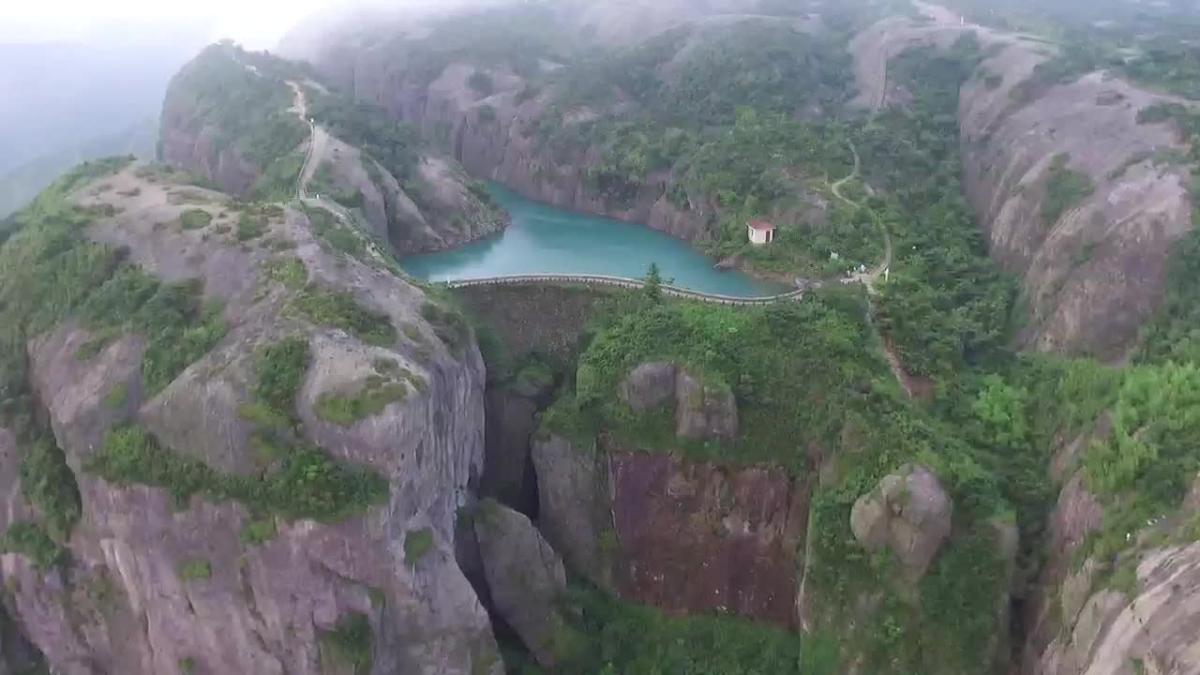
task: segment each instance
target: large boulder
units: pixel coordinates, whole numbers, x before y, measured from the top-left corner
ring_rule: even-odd
[[[639,365],[632,371],[619,388],[619,396],[637,413],[661,407],[676,399],[676,382],[678,369],[674,364],[665,362],[651,362]]]
[[[953,504],[934,473],[925,466],[905,466],[897,473],[886,476],[873,491],[863,496],[855,503],[851,515],[851,528],[858,542],[871,551],[890,549],[902,565],[907,579],[914,581],[922,577],[951,533]]]
[[[706,441],[732,441],[738,434],[738,414],[735,397],[728,385],[703,382],[685,371],[680,371],[676,384],[676,436],[682,439]]]
[[[557,608],[560,598],[566,587],[566,575],[562,560],[527,517],[492,500],[484,500],[479,506],[475,519],[475,532],[492,601],[497,612],[514,631],[542,666],[552,669],[556,663],[556,643],[564,629],[564,620]]]
[[[738,434],[738,411],[735,397],[731,389],[723,383],[706,382],[685,369],[668,362],[648,362],[637,366],[618,387],[619,397],[635,412],[643,412],[669,406],[674,408],[677,438],[696,441],[732,441]]]
[[[539,506],[539,527],[546,538],[563,557],[569,567],[599,586],[609,589],[613,588],[612,549],[604,543],[615,538],[610,494],[608,460],[594,449],[578,447],[563,437],[551,436],[533,441],[532,455],[538,482]]]

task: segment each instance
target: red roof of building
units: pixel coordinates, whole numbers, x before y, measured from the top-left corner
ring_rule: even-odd
[[[749,227],[757,231],[769,231],[777,229],[772,223],[761,220],[758,220],[749,222]]]

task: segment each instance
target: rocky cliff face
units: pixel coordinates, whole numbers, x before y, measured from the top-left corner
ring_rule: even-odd
[[[337,201],[368,224],[379,237],[391,243],[398,254],[407,254],[451,248],[502,230],[508,220],[455,161],[417,144],[402,166],[388,167],[356,144],[406,144],[407,140],[370,138],[372,110],[358,110],[290,63],[260,54],[250,54],[225,44],[208,48],[175,77],[166,95],[161,126],[161,157],[166,163],[193,173],[227,193],[244,199],[285,199],[294,196],[301,182],[310,193]],[[354,118],[356,137],[340,139],[324,127],[327,115]],[[321,117],[310,133],[308,118]]]
[[[78,484],[83,516],[65,544],[71,562],[62,567],[42,568],[24,554],[9,552],[0,557],[9,611],[56,672],[74,675],[109,673],[320,673],[343,668],[371,673],[501,673],[487,615],[453,559],[454,516],[483,460],[483,365],[473,341],[451,342],[444,325],[421,316],[429,301],[421,291],[392,272],[379,254],[350,257],[324,244],[302,212],[283,209],[264,215],[257,233],[233,223],[243,217],[224,195],[175,185],[160,172],[132,167],[72,195],[81,207],[110,215],[94,220],[84,232],[92,241],[127,250],[127,263],[164,282],[197,279],[206,301],[220,303],[226,337],[157,392],[146,381],[149,336],[132,331],[108,339],[82,357],[81,347],[99,337],[83,322],[67,320],[28,342],[32,390]],[[360,507],[304,518],[221,495],[237,479],[264,481],[258,491],[271,492],[281,439],[291,434],[340,465],[374,473],[383,490]],[[310,357],[292,395],[292,431],[268,430],[261,403],[264,352],[284,339],[305,345]],[[169,455],[125,466],[134,479],[96,469],[97,457],[113,458],[113,437],[122,429],[137,429]],[[380,321],[372,337],[298,307],[324,292]],[[391,394],[382,405],[347,416],[329,412],[385,381]],[[0,482],[12,488],[18,481],[7,434],[0,434]],[[2,526],[32,517],[28,506],[9,488]],[[138,473],[150,463],[164,471],[189,471],[210,487],[185,489],[168,474]],[[181,227],[180,193],[210,220],[203,227]],[[307,473],[281,495],[319,489],[320,474]],[[336,504],[352,495],[334,487],[324,498]]]
[[[1124,549],[1111,557],[1081,554],[1087,536],[1098,532],[1105,523],[1105,508],[1088,489],[1081,470],[1066,479],[1050,519],[1046,546],[1048,555],[1027,611],[1028,638],[1020,655],[1021,672],[1039,675],[1135,675],[1141,673],[1178,674],[1196,672],[1200,642],[1196,628],[1200,619],[1196,596],[1200,544],[1195,544],[1194,522],[1200,512],[1200,482],[1196,482],[1180,509],[1166,517],[1136,523],[1127,536]],[[1079,444],[1107,434],[1103,419],[1097,430],[1060,449],[1057,461],[1069,465]]]
[[[1098,72],[1062,82],[1045,82],[1036,67],[1056,57],[1052,48],[1035,40],[961,23],[958,16],[940,7],[919,3],[926,21],[891,18],[868,29],[853,42],[861,93],[858,103],[875,108],[903,101],[904,95],[888,83],[888,61],[909,47],[930,46],[945,48],[966,34],[978,38],[984,58],[962,91],[959,115],[966,192],[989,238],[992,255],[1004,268],[1020,276],[1028,308],[1027,324],[1020,337],[1023,346],[1040,351],[1092,355],[1109,360],[1120,360],[1137,341],[1140,328],[1154,315],[1163,293],[1166,263],[1174,245],[1191,227],[1190,177],[1187,168],[1163,159],[1181,146],[1169,123],[1140,124],[1138,112],[1173,99],[1143,90],[1108,73]]]
[[[642,223],[682,239],[693,240],[706,236],[706,214],[680,210],[667,199],[666,191],[672,176],[666,173],[653,174],[641,184],[634,199],[620,205],[607,200],[589,181],[588,172],[600,162],[600,148],[583,147],[566,154],[556,153],[537,134],[538,123],[551,114],[552,95],[545,93],[530,96],[529,82],[513,72],[465,63],[452,63],[427,85],[414,74],[405,72],[403,62],[389,62],[380,51],[357,52],[345,62],[330,54],[317,60],[319,67],[358,97],[385,106],[396,118],[418,126],[427,137],[434,138],[473,175],[497,181],[529,198],[574,210]],[[564,126],[584,124],[597,118],[593,112],[581,108],[563,117]],[[477,73],[485,74],[496,86],[493,92],[484,96],[470,86],[470,79]]]

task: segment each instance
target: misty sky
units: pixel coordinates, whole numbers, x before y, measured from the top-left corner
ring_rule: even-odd
[[[149,0],[30,0],[0,4],[0,43],[61,42],[110,42],[117,33],[132,42],[154,42],[170,38],[171,33],[204,31],[210,39],[231,38],[253,49],[273,48],[286,31],[306,16],[327,6],[348,4],[337,0]],[[404,0],[389,4],[404,4]]]

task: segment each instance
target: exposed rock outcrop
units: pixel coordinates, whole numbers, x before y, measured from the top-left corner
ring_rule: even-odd
[[[561,597],[566,588],[566,575],[563,562],[527,517],[492,500],[483,500],[475,513],[475,531],[492,600],[497,611],[514,630],[542,666],[553,669],[557,661],[556,644],[566,624],[558,609]]]
[[[635,368],[620,385],[619,396],[636,412],[643,412],[669,405],[673,408],[676,425],[676,434],[679,439],[705,441],[729,441],[736,437],[738,429],[737,405],[732,390],[725,384],[705,382],[686,370],[669,363],[654,362],[642,364]]]
[[[608,460],[594,448],[582,448],[559,436],[534,439],[532,456],[537,475],[539,499],[539,527],[546,538],[562,556],[568,567],[604,589],[614,588],[613,560],[615,535],[609,489]]]
[[[1141,327],[1154,315],[1163,295],[1166,263],[1174,245],[1192,226],[1188,168],[1155,159],[1182,147],[1169,122],[1140,124],[1139,111],[1175,99],[1141,89],[1107,72],[1095,72],[1066,83],[1036,83],[1036,67],[1056,56],[1043,42],[962,22],[958,14],[936,5],[916,2],[926,17],[920,21],[895,16],[866,29],[852,44],[863,105],[875,108],[903,101],[888,79],[888,61],[912,46],[947,47],[966,34],[977,37],[986,56],[961,91],[959,116],[966,193],[988,236],[993,257],[1006,269],[1020,276],[1030,315],[1020,339],[1025,348],[1119,360],[1135,345]],[[1059,213],[1044,210],[1056,174],[1064,169],[1085,177],[1090,186]]]
[[[422,146],[412,148],[411,166],[387,168],[364,150],[330,134],[321,118],[311,129],[308,121],[317,96],[328,102],[334,96],[317,82],[286,79],[294,75],[291,65],[265,55],[247,53],[223,43],[206,49],[174,78],[166,96],[161,127],[161,155],[164,162],[197,175],[227,193],[242,198],[279,198],[292,195],[301,180],[310,192],[357,211],[380,239],[390,242],[400,255],[445,249],[499,232],[507,225],[507,217],[457,163]]]
[[[807,523],[808,496],[782,469],[763,467],[732,469],[659,454],[629,453],[616,449],[600,452],[575,447],[565,439],[555,437],[535,443],[534,456],[542,499],[538,525],[563,556],[570,568],[627,598],[681,614],[725,612],[786,627],[796,625],[795,606],[797,556]]]
[[[852,510],[850,525],[856,540],[870,551],[889,549],[901,564],[908,579],[914,582],[922,577],[951,533],[953,505],[935,474],[924,466],[905,466],[897,473],[886,476],[873,491],[859,498]]]
[[[731,441],[737,436],[738,420],[736,401],[730,387],[723,383],[717,384],[706,382],[682,370],[677,381],[676,434],[679,438],[691,440],[720,440]]]
[[[1200,667],[1200,543],[1150,551],[1142,555],[1137,565],[1135,586],[1131,592],[1101,588],[1091,594],[1081,608],[1064,608],[1066,623],[1064,632],[1055,638],[1030,672],[1040,675],[1125,675],[1135,673],[1155,673],[1178,675],[1197,672]]]
[[[5,603],[55,671],[72,675],[111,673],[321,673],[328,636],[350,617],[364,616],[372,636],[373,673],[501,673],[487,615],[453,559],[454,516],[483,460],[483,363],[473,343],[457,352],[443,345],[419,310],[428,301],[422,291],[385,269],[381,260],[345,256],[321,244],[304,215],[287,209],[268,219],[264,237],[293,243],[293,260],[319,288],[340,290],[396,326],[409,326],[408,337],[383,346],[370,345],[342,329],[313,324],[289,307],[297,290],[265,279],[264,269],[280,255],[262,240],[241,243],[220,228],[234,217],[222,196],[187,188],[216,215],[204,231],[172,227],[183,209],[168,197],[178,186],[140,179],[138,166],[111,177],[112,191],[81,190],[76,197],[85,207],[112,203],[115,216],[98,220],[85,230],[89,239],[128,249],[128,261],[164,280],[199,279],[206,300],[222,302],[227,335],[160,392],[147,392],[142,377],[146,343],[134,335],[111,341],[94,358],[78,358],[79,348],[94,335],[70,321],[29,343],[32,386],[77,479],[85,516],[69,540],[70,573],[38,569],[21,553],[0,555],[0,571],[11,592]],[[294,398],[303,439],[342,462],[371,470],[387,481],[386,497],[374,506],[328,522],[265,516],[234,501],[196,495],[181,505],[165,488],[105,481],[88,467],[115,425],[136,424],[174,452],[228,476],[257,476],[264,470],[245,407],[251,400],[258,353],[285,337],[301,337],[311,353],[311,363]],[[372,374],[385,362],[421,381],[401,398],[351,424],[334,424],[314,411],[322,397]],[[124,383],[121,406],[108,394]]]
[[[580,212],[596,214],[643,224],[688,241],[709,237],[707,208],[681,210],[666,195],[674,177],[662,170],[646,176],[631,199],[619,201],[607,200],[588,178],[589,172],[601,162],[601,148],[592,146],[557,152],[535,132],[540,121],[555,114],[551,93],[529,96],[527,80],[505,68],[451,62],[430,81],[421,73],[405,73],[402,54],[384,50],[348,50],[331,43],[313,53],[296,54],[310,59],[325,75],[358,98],[384,105],[396,119],[413,124],[476,177],[494,180],[527,197]],[[598,118],[592,111],[581,110],[562,116],[563,127],[583,125]],[[470,78],[478,72],[486,74],[494,84],[494,92],[484,96],[470,86]]]
[[[694,614],[727,613],[789,627],[796,625],[797,550],[803,540],[808,507],[807,498],[783,469],[754,467],[735,470],[706,463],[685,462],[665,455],[617,453],[611,456],[613,507],[622,571],[619,591],[623,596],[676,613]]]

